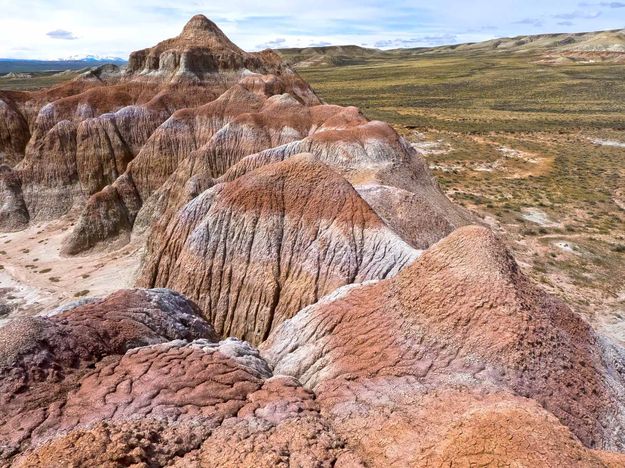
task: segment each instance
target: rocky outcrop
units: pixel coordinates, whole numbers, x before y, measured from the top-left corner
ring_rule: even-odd
[[[17,319],[0,329],[0,399],[3,408],[0,426],[0,459],[8,457],[27,446],[34,437],[43,436],[45,427],[55,427],[59,405],[70,391],[78,386],[80,379],[101,361],[122,355],[132,348],[181,339],[215,338],[213,328],[201,319],[198,307],[178,294],[168,290],[129,290],[118,292],[104,299],[85,301],[55,312],[47,317]]]
[[[267,73],[283,65],[277,53],[269,52],[258,54],[245,52],[232,43],[214,23],[202,15],[196,15],[188,22],[179,36],[162,42],[154,47],[134,52],[130,56],[126,73],[130,76],[139,76],[148,79],[172,80],[176,81],[185,80],[207,81],[228,80],[222,73],[245,69],[255,72]]]
[[[230,182],[217,185],[196,198],[181,210],[163,232],[153,235],[148,245],[145,264],[138,283],[143,285],[169,287],[182,292],[197,300],[220,335],[235,336],[260,344],[276,326],[302,308],[343,285],[392,276],[417,256],[418,252],[410,247],[391,231],[342,176],[309,154],[302,154],[278,163],[266,165]]]
[[[179,195],[178,187],[185,184],[190,177],[186,170],[179,173],[168,182],[169,177],[178,169],[178,165],[198,149],[207,153],[209,147],[214,171],[208,174],[218,176],[229,167],[228,161],[237,161],[251,151],[271,145],[266,139],[255,139],[260,133],[270,131],[259,124],[252,128],[245,134],[237,130],[237,121],[262,109],[262,115],[267,115],[278,98],[274,93],[283,93],[289,88],[283,79],[272,75],[252,75],[245,78],[217,99],[203,106],[178,111],[153,133],[134,160],[128,165],[125,173],[109,186],[92,196],[86,204],[78,224],[66,242],[66,253],[78,253],[94,247],[101,242],[117,238],[122,234],[128,239],[140,209],[145,201],[152,207],[148,199],[168,181],[167,187],[155,197],[162,203],[169,202],[181,206],[173,200]],[[158,215],[147,214],[150,208],[146,208],[142,223],[143,227],[150,224]],[[297,104],[297,109],[306,113],[309,109],[290,95],[281,94],[283,100],[287,96]],[[199,159],[193,158],[185,167],[198,163],[196,169],[199,173],[204,166]]]
[[[535,461],[541,464],[583,451],[580,441],[589,448],[622,450],[625,443],[622,427],[625,422],[625,384],[624,351],[597,336],[590,326],[563,304],[534,287],[523,277],[511,256],[486,228],[462,227],[423,254],[421,258],[394,278],[374,284],[348,287],[303,310],[282,325],[260,349],[276,373],[294,376],[316,393],[324,411],[332,415],[333,427],[349,442],[356,444],[362,435],[360,427],[368,426],[367,437],[359,445],[376,464],[424,465],[446,460],[438,451],[449,443],[453,448],[446,456],[456,458],[460,438],[469,461],[502,460],[510,455],[502,446],[522,444],[528,461],[532,460],[527,435],[509,432],[512,442],[500,442],[496,428],[504,424],[510,432],[511,414],[520,415],[516,423],[534,428],[538,420],[546,421],[543,429],[562,440],[576,440],[556,447],[572,446],[570,454],[559,454],[555,445]],[[484,447],[484,436],[498,449],[493,455],[486,447],[474,453],[468,447]],[[376,436],[393,427],[392,441]],[[458,423],[460,414],[467,422]],[[482,423],[487,430],[480,435]],[[400,446],[409,439],[410,446]]]
[[[376,212],[409,243],[417,248],[425,248],[473,218],[469,214],[451,203],[440,190],[423,161],[390,126],[381,122],[369,122],[356,108],[327,105],[307,105],[297,99],[282,78],[271,76],[249,76],[214,102],[191,111],[179,111],[155,132],[138,156],[129,165],[125,177],[137,191],[132,200],[140,199],[141,211],[130,210],[132,223],[137,219],[139,231],[155,223],[166,224],[184,204],[216,183],[230,181],[264,165],[284,160],[299,153],[309,153],[340,172],[350,183],[364,194]],[[101,210],[91,201],[81,216],[84,220],[72,235],[73,253],[95,246],[87,238],[99,243],[107,237],[96,239],[80,229],[98,225],[97,232],[109,232],[107,219],[95,223]],[[390,198],[406,203],[403,208],[397,208]],[[116,236],[118,231],[113,228],[111,236]]]
[[[17,174],[7,165],[0,165],[0,230],[5,231],[16,231],[24,229],[28,226],[29,216],[22,194],[21,187],[21,182]]]
[[[30,132],[28,122],[20,109],[20,104],[26,97],[25,93],[20,93],[0,91],[0,165],[6,164],[12,167],[22,159],[27,143],[30,137]]]
[[[314,395],[290,377],[274,377],[266,363],[249,344],[233,339],[218,342],[210,326],[199,317],[197,307],[179,295],[167,290],[137,290],[120,292],[102,300],[90,300],[54,313],[49,317],[16,322],[0,330],[0,373],[2,377],[0,392],[3,409],[0,437],[1,460],[17,466],[55,466],[86,463],[110,466],[127,466],[134,463],[163,466],[176,463],[180,466],[212,464],[262,466],[297,464],[315,466],[333,466],[339,458],[356,460],[321,417]],[[15,457],[19,450],[24,456]]]
[[[42,445],[17,462],[15,466],[48,466],[71,462],[78,465],[85,463],[112,466],[126,466],[134,464],[189,466],[333,466],[339,458],[356,458],[343,447],[342,442],[325,423],[311,393],[290,378],[272,377],[269,369],[254,350],[242,343],[231,340],[220,343],[197,341],[185,345],[179,342],[142,348],[127,355],[113,365],[98,369],[84,379],[79,390],[70,395],[60,423],[61,427],[73,426],[80,419],[82,427]],[[95,413],[86,413],[81,405],[80,398],[87,398]]]
[[[302,151],[312,153],[321,161],[339,171],[359,192],[392,229],[415,248],[427,248],[458,227],[475,221],[469,213],[453,204],[442,192],[431,175],[424,160],[418,156],[390,126],[382,122],[366,120],[356,108],[346,108],[319,127],[316,131],[306,138],[246,157],[228,171],[220,180],[231,180],[265,164],[283,160]]]

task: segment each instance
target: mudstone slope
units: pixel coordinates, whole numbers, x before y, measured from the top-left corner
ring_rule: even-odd
[[[387,123],[368,120],[357,108],[325,104],[274,52],[246,53],[233,44],[214,23],[200,15],[192,18],[179,36],[131,55],[127,69],[98,69],[57,88],[30,93],[0,93],[0,230],[15,231],[53,219],[76,221],[63,246],[64,255],[85,255],[134,241],[145,243],[136,289],[118,291],[107,297],[84,299],[39,316],[16,318],[0,329],[0,464],[19,466],[408,466],[624,466],[625,454],[625,350],[597,333],[569,307],[545,293],[525,278],[504,245],[469,213],[448,201],[423,160]]]

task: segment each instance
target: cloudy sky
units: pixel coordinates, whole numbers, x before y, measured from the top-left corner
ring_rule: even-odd
[[[625,28],[625,1],[507,0],[386,0],[282,0],[261,2],[254,0],[203,1],[199,0],[107,0],[91,1],[61,0],[0,0],[0,57],[50,59],[92,55],[127,57],[130,51],[150,46],[165,38],[176,36],[191,15],[203,13],[217,23],[232,40],[246,50],[257,50],[268,47],[302,47],[314,45],[349,44],[386,48],[427,46],[476,41],[512,35]]]

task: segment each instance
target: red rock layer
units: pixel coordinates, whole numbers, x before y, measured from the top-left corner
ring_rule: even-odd
[[[199,317],[197,308],[178,294],[165,290],[136,290],[117,293],[105,299],[78,305],[50,317],[16,322],[0,330],[0,372],[2,376],[0,391],[3,410],[0,427],[0,463],[10,463],[14,466],[65,466],[72,465],[126,466],[143,463],[149,466],[227,465],[272,466],[280,465],[333,466],[340,459],[357,460],[321,417],[313,394],[290,377],[273,377],[270,369],[251,346],[235,339],[217,342],[211,327]]]
[[[245,134],[235,133],[237,119],[245,118],[248,113],[259,111],[268,104],[275,93],[283,93],[289,88],[284,79],[272,75],[263,76],[254,75],[245,78],[217,99],[203,106],[178,111],[154,132],[137,156],[128,166],[126,172],[111,185],[90,198],[72,235],[67,239],[65,251],[71,255],[91,248],[102,242],[122,235],[129,236],[138,213],[144,202],[164,184],[185,158],[199,148],[204,148],[206,144],[211,148],[212,164],[216,172],[209,173],[217,177],[230,166],[228,161],[235,161],[258,148],[265,148],[268,144],[266,139],[256,139],[260,132],[270,131],[258,126]],[[184,190],[180,190],[190,176],[183,170],[163,190],[168,196],[156,195],[164,203],[170,197],[183,197]],[[149,225],[155,216],[145,215],[142,226]],[[300,110],[308,108],[292,97]],[[150,202],[145,211],[150,213]]]

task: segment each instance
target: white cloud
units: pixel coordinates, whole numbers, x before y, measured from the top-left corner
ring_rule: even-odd
[[[75,36],[74,36],[72,32],[60,29],[56,29],[58,30],[51,31],[45,34],[49,37],[54,39],[69,40],[74,40],[79,39]]]
[[[255,48],[258,49],[278,48],[285,47],[286,43],[287,42],[285,38],[279,38],[260,44],[256,45]]]

